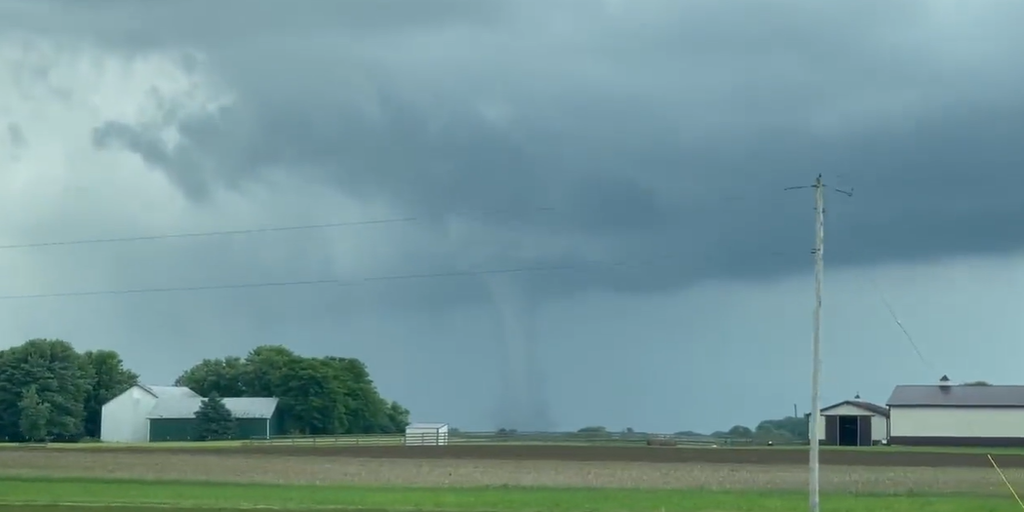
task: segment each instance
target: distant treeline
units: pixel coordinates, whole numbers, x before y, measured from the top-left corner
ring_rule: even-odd
[[[409,411],[397,403],[381,397],[364,364],[358,359],[329,356],[314,358],[300,356],[283,346],[260,346],[243,358],[207,359],[183,372],[174,384],[188,387],[202,396],[239,397],[279,397],[279,412],[286,431],[297,434],[353,434],[402,432],[408,423]],[[77,352],[69,342],[57,339],[32,339],[20,345],[0,351],[0,441],[48,440],[72,442],[99,438],[102,405],[139,382],[139,375],[125,367],[119,353],[108,350]]]
[[[741,425],[737,425],[726,431],[716,431],[709,434],[692,431],[677,431],[673,435],[684,437],[693,437],[730,438],[746,440],[784,442],[794,442],[808,440],[808,423],[805,418],[786,417],[786,418],[767,420],[761,421],[754,429]],[[614,435],[644,435],[656,433],[638,432],[628,427],[620,431],[612,431],[603,426],[585,426],[573,432],[564,432],[563,435],[609,436]],[[499,435],[515,435],[520,433],[514,429],[500,428],[495,432]],[[459,433],[458,429],[453,427],[452,432]]]
[[[805,441],[809,438],[808,433],[808,422],[805,417],[790,417],[778,419],[762,420],[754,429],[741,425],[736,425],[726,431],[718,431],[711,433],[712,437],[747,439],[781,442],[788,442]]]

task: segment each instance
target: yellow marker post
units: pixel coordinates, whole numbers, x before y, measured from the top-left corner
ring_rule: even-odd
[[[987,456],[990,462],[1001,478],[1010,491],[1013,496],[1017,501],[1023,510],[1024,508],[1024,503],[1015,491],[1003,472],[998,466],[991,455],[992,454],[988,454]]]

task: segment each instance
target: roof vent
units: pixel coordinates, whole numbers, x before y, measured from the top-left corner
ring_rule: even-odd
[[[945,393],[949,392],[951,388],[951,382],[948,376],[944,375],[939,379],[939,386],[941,391]]]

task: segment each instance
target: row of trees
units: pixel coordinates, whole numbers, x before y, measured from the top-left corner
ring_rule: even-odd
[[[232,357],[205,360],[186,371],[176,380],[175,385],[188,387],[202,396],[241,397],[279,397],[279,411],[285,432],[295,434],[324,435],[355,433],[362,434],[403,432],[409,421],[409,411],[396,402],[385,400],[379,393],[365,365],[359,359],[330,356],[320,357],[303,357],[282,346],[262,346],[253,350],[246,358]]]
[[[306,434],[390,433],[404,431],[410,412],[396,402],[388,402],[380,396],[365,365],[357,359],[328,356],[317,358],[302,357],[282,346],[260,346],[243,358],[206,359],[184,372],[175,382],[207,397],[278,397],[282,424],[288,432]],[[21,345],[0,351],[0,441],[50,440],[70,442],[99,437],[103,405],[139,382],[139,375],[126,368],[118,352],[106,350],[79,352],[68,342],[56,339],[32,339]]]
[[[781,441],[799,441],[806,440],[808,436],[808,423],[805,418],[785,417],[787,418],[763,420],[753,429],[742,425],[737,425],[726,431],[716,431],[706,436],[716,438],[728,438],[748,440]],[[598,435],[610,433],[604,426],[587,426],[577,430],[576,434],[587,434]],[[681,431],[674,434],[678,436],[689,437],[703,437],[707,434],[690,431]],[[635,433],[634,429],[628,427],[621,432],[628,435]]]
[[[0,351],[0,440],[36,440],[44,438],[71,440],[99,436],[102,405],[137,382],[138,375],[124,367],[120,356],[114,351],[101,350],[79,353],[67,342],[60,340],[34,339],[21,345]]]
[[[701,437],[728,438],[761,441],[801,441],[807,439],[808,425],[805,418],[786,417],[786,418],[766,420],[759,423],[755,429],[740,425],[736,425],[727,431],[717,431],[710,434],[705,434],[693,431],[676,431],[674,435],[684,437]],[[645,436],[651,433],[635,431],[631,426],[614,433],[603,426],[585,426],[572,433],[562,433],[566,435],[584,435],[590,437],[597,437],[617,435],[629,436],[634,434]],[[519,434],[515,429],[508,429],[502,428],[495,432],[499,435],[513,436]],[[458,432],[453,427],[450,432]]]
[[[784,418],[763,420],[754,429],[741,425],[736,425],[726,431],[718,431],[711,434],[712,437],[720,437],[740,439],[749,439],[779,442],[800,442],[808,440],[808,422],[806,418],[789,416]]]

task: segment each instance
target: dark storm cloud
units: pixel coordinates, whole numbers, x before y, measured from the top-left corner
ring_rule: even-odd
[[[1024,129],[1024,75],[1010,66],[1017,37],[1004,21],[1022,8],[993,3],[975,10],[973,56],[949,48],[966,33],[941,16],[944,2],[853,2],[823,6],[810,2],[455,2],[311,2],[292,5],[265,2],[165,3],[154,6],[112,1],[61,5],[79,11],[92,37],[131,48],[179,47],[208,56],[200,65],[222,80],[237,100],[215,117],[182,120],[183,143],[169,150],[149,128],[110,121],[93,133],[97,147],[129,149],[172,178],[194,201],[203,201],[214,187],[235,187],[280,172],[333,187],[354,197],[388,201],[404,210],[440,220],[458,212],[556,207],[557,214],[519,218],[520,245],[530,254],[494,259],[491,266],[586,264],[590,261],[656,261],[647,267],[538,277],[536,285],[567,290],[601,287],[640,290],[672,288],[710,278],[757,278],[804,270],[812,234],[811,192],[782,193],[784,186],[809,184],[817,173],[858,191],[853,199],[830,195],[829,261],[843,266],[1017,249],[1024,238],[993,227],[994,216],[1014,225],[1024,220],[1015,192],[1024,184],[1024,149],[1011,135]],[[438,244],[455,254],[469,250],[438,227]],[[546,249],[545,239],[580,239],[576,250]],[[481,215],[485,227],[504,231],[507,219]]]

